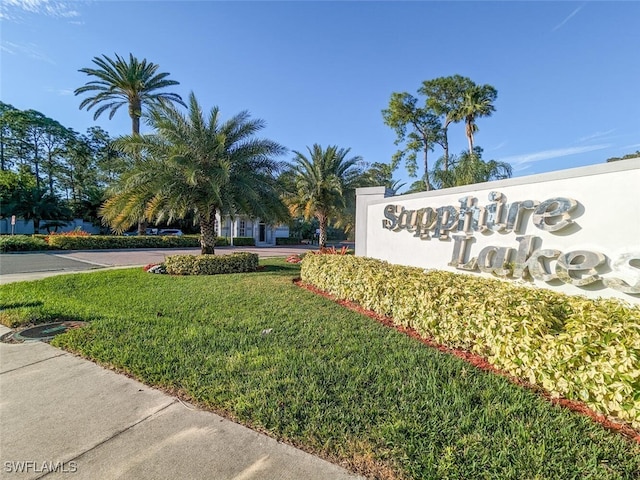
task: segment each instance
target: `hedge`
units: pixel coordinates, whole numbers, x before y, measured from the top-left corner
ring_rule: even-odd
[[[255,238],[251,237],[235,237],[234,236],[233,241],[234,246],[255,246]]]
[[[301,240],[297,238],[277,237],[276,238],[276,244],[277,246],[282,245],[299,245],[301,244]]]
[[[171,248],[180,247],[184,248],[193,247],[200,247],[199,236],[101,236],[53,236],[49,237],[49,244],[50,248],[66,250],[116,249],[129,248]]]
[[[22,235],[2,235],[0,238],[0,252],[25,251],[30,251],[47,250],[49,247],[43,238],[37,238],[32,236]]]
[[[219,246],[221,247],[225,246],[229,246],[229,239],[226,237],[216,237],[215,244],[215,246]]]
[[[252,272],[257,270],[258,266],[258,255],[253,253],[243,252],[239,252],[227,255],[178,255],[168,256],[164,263],[168,274],[179,275],[209,275],[231,273]]]
[[[465,349],[486,358],[497,368],[542,387],[555,397],[559,396],[582,401],[596,411],[630,422],[635,429],[640,428],[640,308],[614,299],[589,299],[482,277],[448,272],[393,265],[382,261],[360,257],[331,255],[307,255],[302,262],[301,275],[302,280],[341,299],[347,299],[379,314],[391,317],[396,324],[411,327],[421,335],[449,347]]]

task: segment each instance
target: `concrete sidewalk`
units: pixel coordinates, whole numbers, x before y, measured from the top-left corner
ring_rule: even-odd
[[[41,342],[19,344],[0,343],[0,478],[15,479],[136,479],[140,480],[181,479],[292,479],[350,479],[359,478],[339,467],[216,415],[196,408],[162,392]],[[9,332],[8,328],[0,326],[0,335]]]

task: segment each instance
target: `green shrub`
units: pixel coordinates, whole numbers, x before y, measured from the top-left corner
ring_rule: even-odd
[[[4,235],[0,237],[0,252],[23,251],[29,251],[46,250],[49,248],[44,239],[25,235]]]
[[[200,246],[199,240],[199,236],[104,236],[72,237],[59,235],[49,237],[49,246],[54,249],[69,250],[113,249],[130,248],[181,248],[196,247]]]
[[[178,255],[168,256],[165,261],[167,273],[175,275],[211,275],[229,273],[252,272],[257,270],[258,266],[258,255],[253,253],[243,252],[239,252],[227,255]]]
[[[282,237],[278,237],[274,240],[276,240],[276,245],[299,245],[301,244],[301,240],[297,238],[293,238],[289,237],[290,238]]]
[[[229,246],[229,240],[227,239],[229,238],[217,236],[215,242],[215,246]]]
[[[608,299],[594,300],[477,276],[394,265],[368,258],[336,255],[306,255],[302,263],[301,274],[302,280],[341,299],[351,300],[375,312],[392,318],[395,323],[413,328],[421,334],[449,347],[465,349],[487,358],[496,367],[545,389],[553,395],[581,400],[595,410],[631,422],[635,428],[640,426],[640,306],[632,307],[620,301]]]
[[[234,236],[233,241],[234,246],[255,246],[255,239],[252,237],[235,237]]]

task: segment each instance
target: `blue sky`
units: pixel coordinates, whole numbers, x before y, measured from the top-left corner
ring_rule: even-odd
[[[124,108],[110,121],[106,113],[94,123],[93,113],[78,108],[81,99],[72,92],[90,79],[78,69],[91,66],[94,55],[132,54],[156,63],[181,84],[171,90],[186,98],[192,90],[206,111],[217,104],[226,118],[245,109],[268,123],[262,135],[300,152],[315,143],[348,147],[367,162],[388,162],[396,150],[394,133],[383,122],[381,114],[394,90],[415,93],[423,80],[459,74],[498,89],[495,115],[479,120],[476,144],[484,148],[484,158],[511,162],[515,177],[605,162],[606,158],[640,150],[640,1],[459,2],[269,1],[102,1],[2,0],[0,99],[21,109],[35,109],[81,133],[96,123],[114,136],[130,132],[130,121]],[[466,147],[463,124],[450,127],[451,152],[459,152]],[[431,155],[432,161],[442,154],[438,147]],[[403,168],[395,176],[408,180]]]

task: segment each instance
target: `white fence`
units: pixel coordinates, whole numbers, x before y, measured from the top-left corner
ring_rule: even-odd
[[[407,195],[387,196],[384,187],[358,188],[356,223],[356,254],[386,260],[392,263],[496,277],[560,291],[570,294],[581,294],[591,297],[615,297],[640,304],[640,158],[512,179]]]
[[[13,233],[17,235],[20,234],[30,235],[35,233],[33,221],[28,221],[18,218],[16,220],[12,231],[11,219],[10,217],[6,218],[0,219],[0,234],[9,234]],[[86,222],[81,219],[74,219],[62,227],[58,227],[57,232],[65,232],[72,231],[79,228],[89,233],[94,234],[100,233],[100,227],[94,226],[91,222]],[[40,233],[46,233],[46,229],[43,226],[47,224],[47,220],[41,220],[40,225]]]

